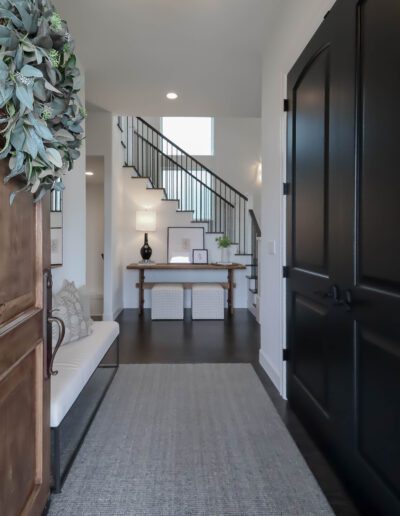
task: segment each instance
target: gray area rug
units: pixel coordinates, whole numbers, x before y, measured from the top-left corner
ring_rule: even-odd
[[[210,516],[329,515],[333,513],[321,490],[281,420],[250,364],[176,364],[160,365],[121,365],[88,434],[60,495],[53,495],[49,515],[80,516]]]

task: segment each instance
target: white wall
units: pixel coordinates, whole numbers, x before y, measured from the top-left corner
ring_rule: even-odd
[[[214,120],[214,156],[198,156],[197,159],[203,164],[242,193],[250,197],[249,208],[253,207],[260,224],[261,218],[261,186],[258,176],[258,168],[261,157],[261,118],[217,117]],[[160,130],[160,118],[150,117],[145,117],[146,121]]]
[[[86,148],[87,156],[104,156],[105,154],[110,152],[111,144],[111,131],[110,121],[111,115],[108,111],[98,110],[96,111],[89,108],[88,117],[86,121]]]
[[[253,207],[258,220],[261,221],[261,185],[257,178],[258,169],[261,158],[261,120],[257,118],[215,118],[214,123],[215,151],[214,156],[202,156],[197,159],[242,193],[249,196],[250,203],[249,207]]]
[[[124,192],[123,187],[124,169],[122,168],[123,158],[123,148],[121,144],[121,134],[117,126],[117,116],[111,116],[111,174],[110,178],[111,182],[108,193],[111,194],[110,200],[111,216],[108,215],[110,225],[104,237],[108,238],[109,248],[105,241],[105,249],[109,249],[111,253],[111,262],[109,272],[111,272],[111,282],[112,310],[105,314],[109,320],[111,316],[115,319],[123,308],[123,275],[126,264],[124,261],[124,246],[125,242],[123,236],[124,219],[123,206],[123,196]]]
[[[122,242],[119,237],[123,223],[122,204],[122,181],[123,173],[122,169],[123,149],[121,143],[121,134],[117,126],[117,118],[107,111],[94,111],[89,112],[87,132],[87,153],[91,156],[104,156],[104,307],[103,316],[106,321],[115,319],[123,307],[123,267]]]
[[[86,261],[87,263],[87,280],[86,284],[91,303],[91,311],[92,315],[103,315],[104,262],[101,255],[104,251],[104,183],[102,179],[104,168],[104,159],[101,157],[91,157],[87,156],[87,168],[95,174],[94,179],[87,177],[86,192],[86,205],[87,215],[86,219],[87,251]]]
[[[282,358],[282,349],[286,344],[285,326],[286,322],[284,281],[282,277],[282,267],[285,262],[285,203],[282,194],[282,185],[286,176],[285,163],[286,141],[286,118],[282,109],[282,102],[286,95],[286,76],[322,21],[325,14],[333,4],[335,0],[287,0],[285,8],[280,11],[281,19],[274,19],[274,25],[267,28],[267,39],[265,48],[263,73],[262,126],[262,150],[263,172],[262,199],[262,222],[263,234],[261,251],[263,258],[261,265],[261,341],[260,362],[282,394],[286,395],[286,372]],[[271,241],[276,243],[276,254],[270,254],[269,249]]]
[[[63,194],[63,266],[52,270],[53,278],[53,292],[57,292],[62,286],[64,279],[75,282],[76,286],[79,287],[86,284],[86,226],[85,222],[86,212],[86,183],[85,179],[86,163],[86,143],[84,139],[80,150],[81,154],[79,159],[75,161],[74,166],[72,171],[66,173],[63,179],[65,187]],[[80,97],[83,103],[85,102],[85,90],[84,80]],[[80,72],[84,75],[82,67]]]

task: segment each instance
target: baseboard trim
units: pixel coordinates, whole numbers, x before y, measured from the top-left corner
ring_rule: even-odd
[[[262,349],[260,349],[259,356],[259,360],[260,364],[273,383],[277,389],[280,394],[281,392],[281,378],[279,373],[271,363],[270,361]]]
[[[123,308],[121,307],[119,308],[114,311],[113,320],[116,320],[123,310]]]

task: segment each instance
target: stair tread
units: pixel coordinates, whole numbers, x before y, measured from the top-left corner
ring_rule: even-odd
[[[252,275],[247,275],[246,278],[252,280],[254,280],[258,279],[258,276]]]
[[[257,294],[258,293],[258,289],[249,289],[250,292],[254,294]]]

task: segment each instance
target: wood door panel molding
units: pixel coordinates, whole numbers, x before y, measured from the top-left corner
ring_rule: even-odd
[[[327,47],[310,59],[305,67],[300,78],[293,90],[293,102],[295,113],[293,120],[293,145],[292,182],[296,197],[293,213],[293,265],[306,270],[327,273],[328,269],[328,242],[329,228],[328,209],[329,165],[327,157],[329,153],[329,148],[325,143],[328,137],[329,129],[329,52]]]
[[[36,403],[35,397],[36,393],[32,386],[35,382],[35,352],[34,350],[0,382],[0,411],[2,415],[0,422],[0,477],[2,481],[2,487],[0,491],[0,506],[5,516],[14,516],[20,514],[24,508],[35,487],[36,469],[35,409]]]
[[[360,61],[360,94],[358,120],[359,134],[359,177],[360,187],[358,208],[359,226],[359,249],[358,257],[359,281],[371,282],[384,290],[386,285],[400,293],[400,239],[395,236],[392,230],[394,221],[399,221],[399,207],[400,189],[398,159],[399,142],[398,135],[398,117],[399,111],[390,100],[390,91],[397,92],[400,87],[400,76],[397,69],[400,58],[400,48],[396,42],[399,31],[400,8],[398,2],[391,0],[372,1],[368,0],[359,3],[360,42],[362,49],[362,57]]]
[[[394,495],[400,498],[400,482],[398,460],[400,453],[400,443],[399,439],[400,419],[399,411],[400,401],[400,386],[398,380],[400,376],[400,352],[398,341],[394,340],[370,330],[359,324],[358,329],[356,364],[357,389],[356,396],[357,445],[360,454],[379,478],[391,488]],[[388,393],[388,383],[392,387]]]
[[[42,233],[41,206],[33,204],[31,193],[24,192],[17,195],[12,206],[10,206],[9,199],[11,193],[21,186],[17,181],[11,181],[0,188],[0,240],[5,247],[0,254],[0,326],[20,313],[36,306],[42,306],[38,302],[37,281],[39,275],[41,275],[42,263]],[[0,181],[7,168],[3,160],[0,164]]]
[[[325,336],[326,319],[328,315],[328,309],[323,305],[317,303],[302,296],[295,296],[293,303],[292,318],[293,316],[293,337],[296,341],[297,345],[293,351],[292,362],[293,376],[304,390],[307,395],[316,403],[327,418],[329,414],[328,383],[329,379],[328,355],[329,351]]]
[[[36,295],[32,293],[28,293],[23,295],[19,297],[5,302],[0,305],[0,333],[3,327],[6,323],[11,322],[14,317],[22,312],[35,308],[36,300]]]
[[[9,203],[9,194],[20,187],[15,180],[4,186],[2,179],[7,172],[7,163],[0,160],[0,239],[2,247],[0,256],[0,516],[40,516],[48,498],[50,489],[50,383],[46,373],[48,359],[44,343],[50,343],[50,329],[46,323],[47,309],[51,307],[51,294],[43,289],[44,274],[50,267],[49,198],[35,204],[31,194],[22,193],[17,196],[12,207]]]
[[[10,371],[21,359],[35,348],[36,348],[42,337],[42,315],[39,310],[34,317],[30,318],[28,322],[22,326],[18,326],[8,333],[0,337],[0,379]]]

